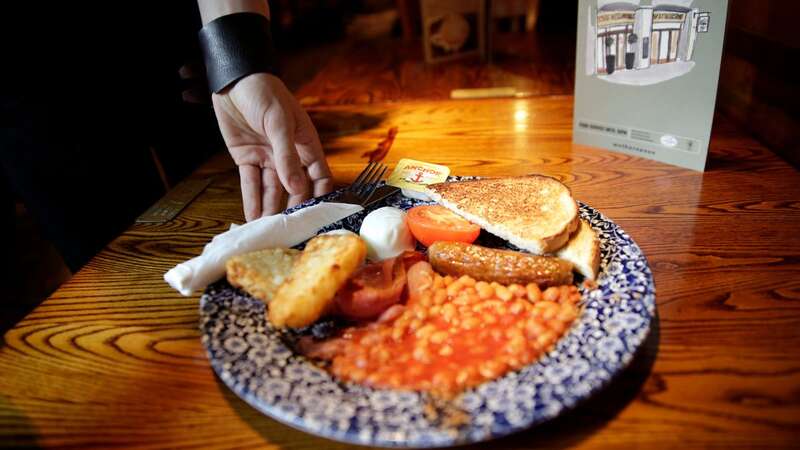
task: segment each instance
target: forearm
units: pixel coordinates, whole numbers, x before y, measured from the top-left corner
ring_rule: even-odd
[[[269,7],[266,0],[197,0],[203,24],[204,25],[219,17],[233,13],[244,12],[251,12],[258,13],[270,18]]]
[[[333,179],[313,123],[280,79],[273,75],[277,73],[275,52],[271,45],[269,8],[266,0],[197,0],[204,26],[199,33],[200,46],[203,52],[215,113],[228,150],[239,168],[245,217],[249,221],[265,215],[275,214],[287,206],[294,206],[314,195],[319,196],[332,191]]]

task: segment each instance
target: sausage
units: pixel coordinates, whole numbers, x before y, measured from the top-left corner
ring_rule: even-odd
[[[428,248],[428,257],[431,264],[436,271],[447,275],[456,276],[467,275],[479,281],[496,282],[506,285],[514,283],[524,285],[531,283],[535,283],[541,287],[555,286],[573,283],[572,264],[559,258],[548,256],[540,256],[508,250],[494,249],[458,242],[437,241]]]

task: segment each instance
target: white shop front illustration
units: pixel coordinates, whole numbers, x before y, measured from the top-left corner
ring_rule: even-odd
[[[662,82],[688,73],[695,65],[693,58],[695,45],[699,35],[708,31],[710,15],[691,6],[695,0],[654,0],[646,5],[639,1],[621,1],[598,0],[596,8],[589,6],[589,15],[586,48],[586,72],[608,82],[633,85],[647,85]]]

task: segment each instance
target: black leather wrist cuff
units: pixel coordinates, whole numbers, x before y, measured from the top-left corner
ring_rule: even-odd
[[[212,92],[218,93],[236,81],[253,73],[265,72],[277,75],[276,55],[272,43],[269,20],[265,16],[255,13],[235,13],[220,17],[206,24],[199,32],[200,47],[203,53],[209,85]]]

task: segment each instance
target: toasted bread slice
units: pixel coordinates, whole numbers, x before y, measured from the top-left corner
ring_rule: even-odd
[[[301,252],[293,249],[274,248],[257,251],[231,257],[226,263],[227,279],[231,285],[241,288],[254,297],[266,302],[271,300],[279,287],[289,275]]]
[[[570,234],[578,228],[579,220],[577,204],[566,186],[554,178],[538,175],[476,180],[433,184],[428,187],[431,197],[440,204],[490,232],[531,253],[540,254],[552,252],[563,246],[569,238]]]
[[[574,269],[588,279],[595,280],[599,271],[600,257],[600,242],[598,236],[586,220],[580,220],[580,225],[578,229],[570,238],[566,245],[556,251],[555,256],[572,263]]]
[[[299,328],[312,324],[331,308],[337,291],[342,287],[350,276],[364,261],[367,251],[367,245],[358,235],[319,235],[309,241],[286,281],[280,286],[269,306],[268,318],[274,326]]]

